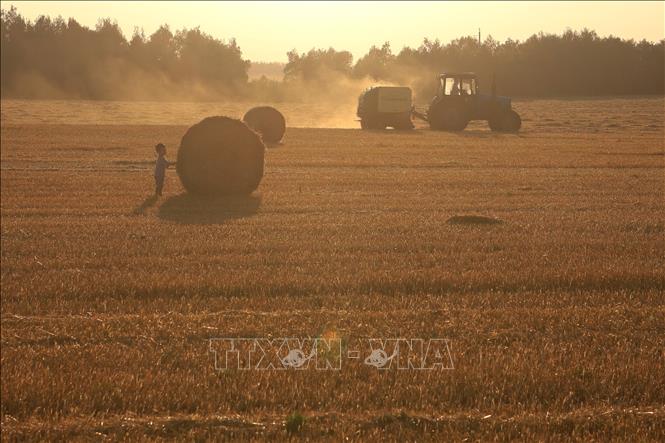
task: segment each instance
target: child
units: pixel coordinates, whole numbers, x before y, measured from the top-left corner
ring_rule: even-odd
[[[168,162],[165,157],[166,153],[166,146],[162,143],[160,143],[155,146],[155,149],[158,156],[156,161],[154,174],[155,178],[156,187],[155,194],[157,196],[162,196],[162,192],[165,176],[165,171],[172,163]]]

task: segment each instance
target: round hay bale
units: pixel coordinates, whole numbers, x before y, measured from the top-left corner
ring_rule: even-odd
[[[177,157],[176,171],[183,185],[187,191],[194,194],[211,195],[250,194],[258,187],[263,175],[265,146],[260,137],[240,120],[218,116],[206,118],[189,128],[182,138]]]
[[[284,116],[275,108],[268,106],[261,106],[250,109],[243,118],[247,125],[260,134],[265,142],[270,143],[278,143],[282,139],[286,129],[286,124]]]

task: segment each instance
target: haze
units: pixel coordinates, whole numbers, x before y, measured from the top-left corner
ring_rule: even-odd
[[[344,49],[350,51],[357,60],[370,46],[389,41],[396,51],[405,46],[417,47],[425,37],[445,42],[463,35],[477,35],[479,27],[483,36],[492,35],[496,40],[515,39],[522,40],[537,32],[560,33],[567,28],[578,30],[586,27],[594,30],[601,36],[612,35],[627,39],[658,41],[665,38],[664,24],[665,2],[501,2],[474,3],[454,2],[147,2],[0,2],[5,10],[14,5],[22,15],[31,20],[41,15],[72,17],[84,25],[94,27],[100,17],[109,17],[116,20],[127,38],[131,37],[135,27],[142,28],[148,36],[162,24],[169,24],[173,30],[200,26],[201,30],[221,39],[236,38],[245,57],[253,61],[286,61],[286,52],[294,48],[302,52],[314,47]]]

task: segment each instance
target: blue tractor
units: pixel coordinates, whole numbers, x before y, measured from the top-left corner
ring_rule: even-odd
[[[521,119],[518,113],[512,109],[510,97],[497,96],[495,84],[492,85],[492,95],[480,95],[477,78],[474,73],[444,73],[439,76],[439,82],[437,94],[432,101],[426,115],[414,111],[415,116],[427,121],[432,129],[451,131],[463,131],[471,120],[483,120],[488,121],[491,131],[514,133],[518,132],[521,126]]]

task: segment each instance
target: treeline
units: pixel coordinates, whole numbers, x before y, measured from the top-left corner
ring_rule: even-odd
[[[373,82],[411,85],[419,99],[429,98],[434,92],[436,74],[447,71],[475,71],[487,92],[492,76],[496,76],[499,93],[516,96],[576,96],[650,94],[665,94],[665,39],[658,42],[624,40],[614,37],[601,38],[593,31],[566,31],[561,35],[537,34],[522,42],[511,40],[499,42],[489,37],[482,42],[472,37],[464,37],[445,44],[427,39],[417,48],[406,47],[394,54],[389,43],[371,49],[355,63],[351,52],[331,49],[313,49],[307,53],[289,52],[283,81],[264,77],[250,81],[248,73],[251,63],[243,58],[241,50],[235,40],[221,41],[195,28],[172,32],[166,24],[149,36],[138,30],[127,41],[116,22],[101,18],[94,30],[83,26],[74,20],[41,16],[34,23],[25,19],[13,8],[1,12],[1,85],[3,97],[116,99],[167,99],[212,100],[231,97],[268,101],[311,99],[348,93]]]
[[[100,19],[94,30],[82,26],[75,20],[41,16],[33,23],[24,19],[14,8],[1,11],[1,82],[3,96],[88,98],[92,99],[195,98],[234,96],[243,93],[247,85],[250,62],[243,59],[241,51],[235,41],[223,42],[204,33],[198,28],[173,32],[165,25],[148,37],[138,29],[128,42],[118,25],[110,19]]]
[[[408,84],[416,89],[417,95],[428,96],[434,93],[433,84],[437,74],[444,72],[471,71],[477,73],[487,92],[495,75],[500,93],[518,96],[578,96],[652,94],[663,94],[665,90],[665,39],[657,43],[645,41],[638,42],[611,37],[601,38],[593,31],[585,30],[578,32],[569,30],[560,35],[542,34],[534,35],[523,42],[508,40],[502,43],[488,37],[482,44],[474,37],[464,37],[445,44],[427,39],[416,49],[405,47],[398,54],[393,54],[389,42],[380,47],[374,46],[362,57],[354,63],[351,54],[345,51],[325,50],[312,50],[302,55],[294,51],[288,53],[288,63],[285,67],[285,81],[296,78],[309,82],[326,82],[320,71],[335,72],[343,76],[358,79],[367,78],[399,84]]]

